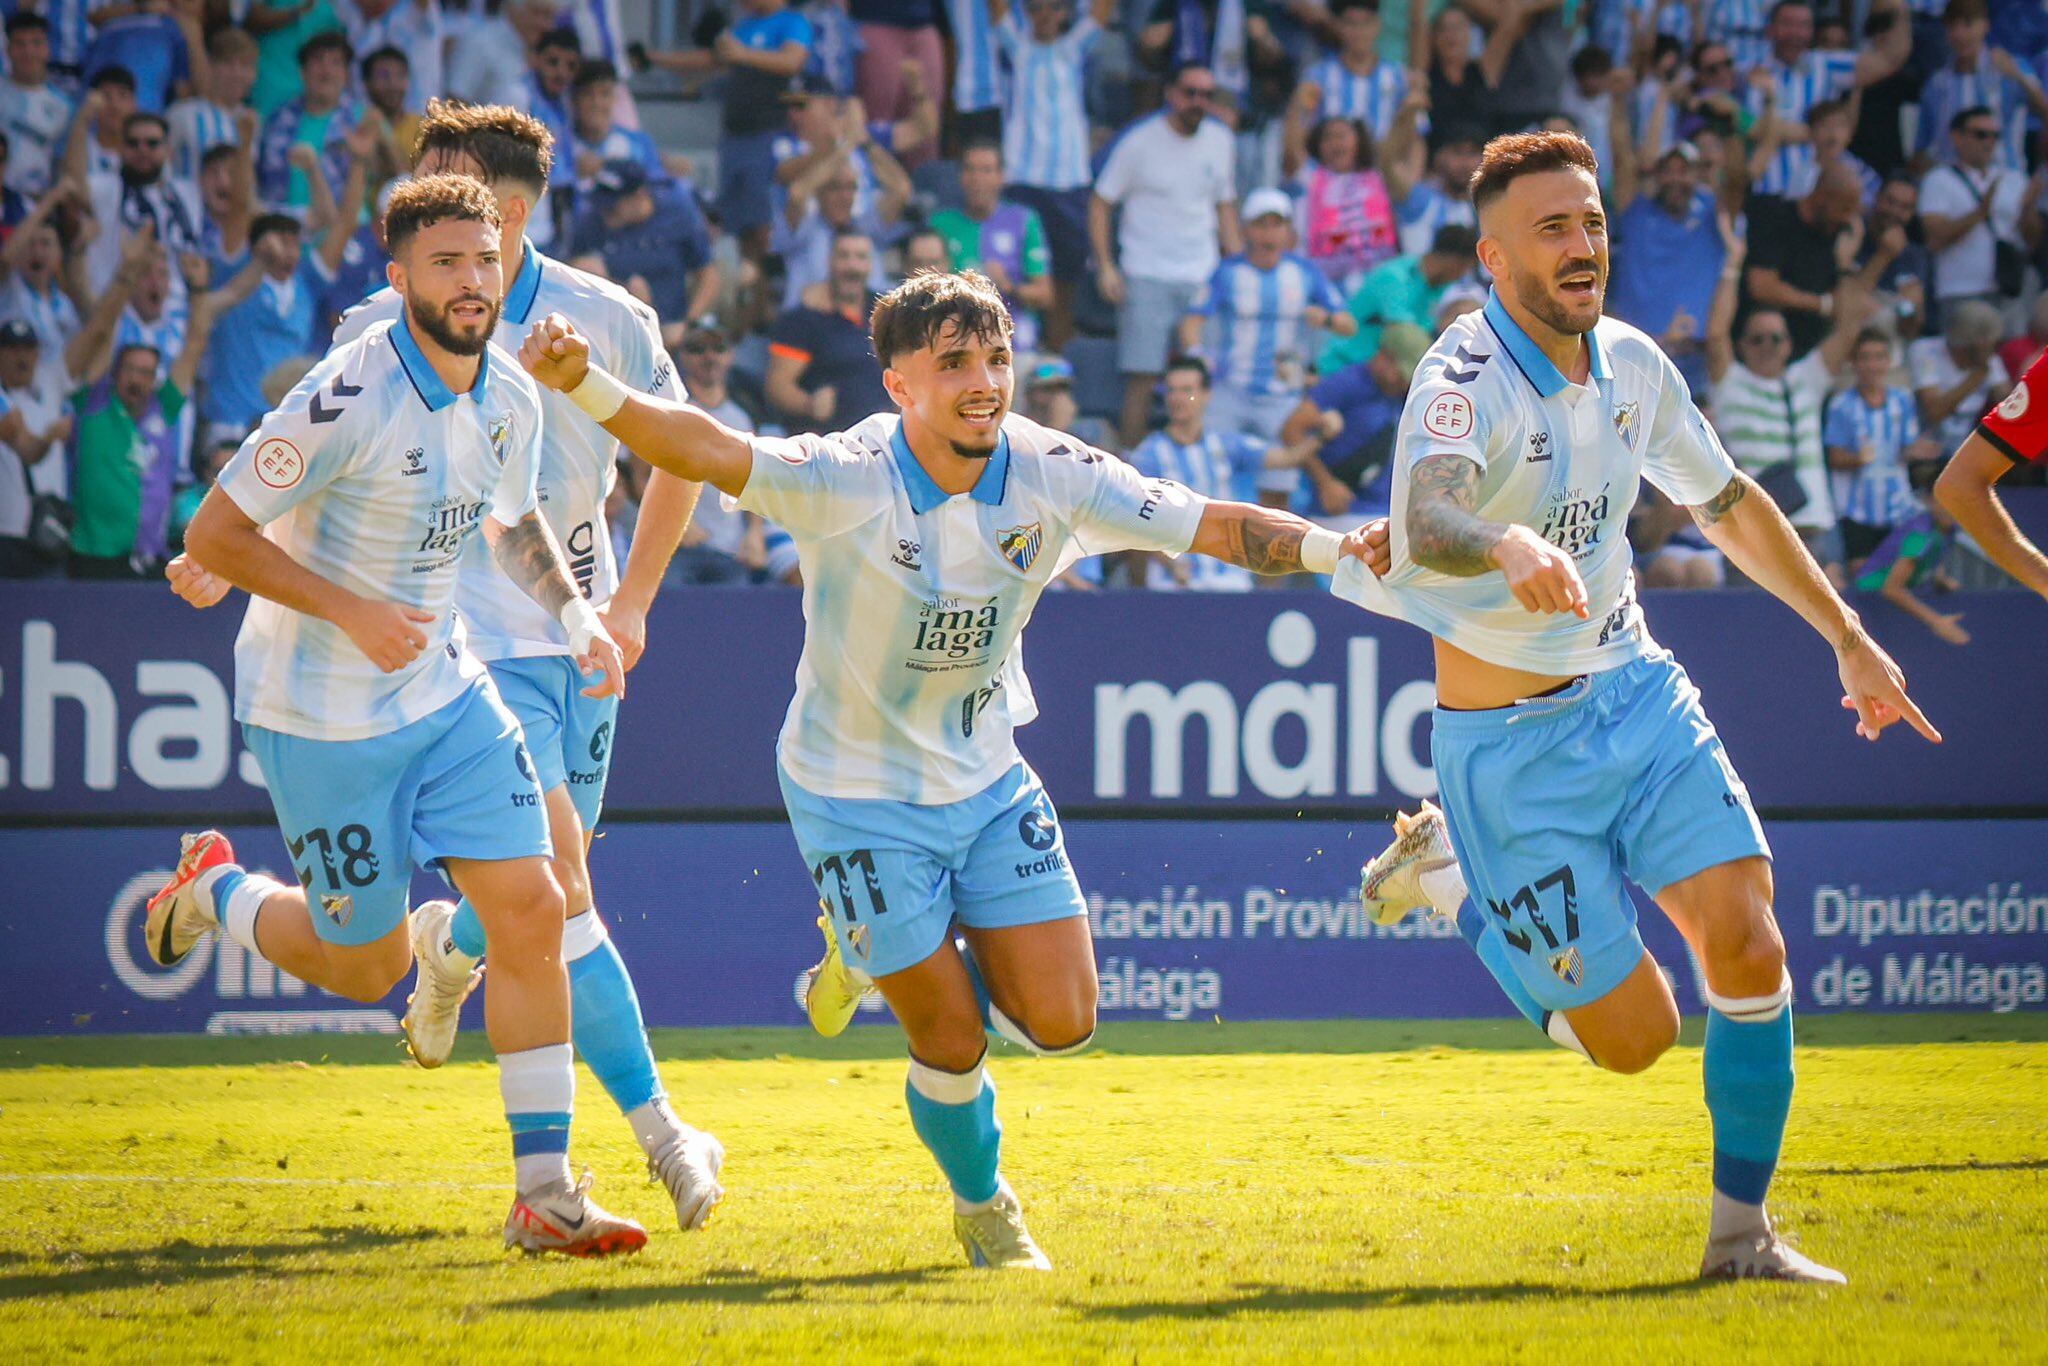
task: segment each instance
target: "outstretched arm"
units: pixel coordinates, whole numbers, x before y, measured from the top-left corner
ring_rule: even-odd
[[[1984,552],[2000,567],[2031,591],[2048,599],[2048,558],[2021,533],[1992,487],[2012,468],[2014,462],[1979,433],[1972,433],[1943,468],[1935,483],[1935,496]]]
[[[572,648],[584,673],[601,672],[604,679],[584,692],[588,697],[623,696],[625,669],[620,651],[577,590],[552,531],[535,510],[509,528],[490,517],[483,518],[483,532],[499,568],[532,599],[569,629]],[[574,603],[582,609],[580,613],[564,613]]]
[[[1528,611],[1539,613],[1571,612],[1584,620],[1589,614],[1587,592],[1572,557],[1527,527],[1487,520],[1476,513],[1481,472],[1478,463],[1460,454],[1440,453],[1423,457],[1411,471],[1405,527],[1410,558],[1423,567],[1456,577],[1472,577],[1495,570],[1501,571],[1518,602]]]
[[[1743,573],[1792,608],[1834,647],[1846,702],[1858,712],[1858,733],[1874,740],[1884,728],[1903,717],[1926,738],[1938,743],[1941,737],[1905,692],[1903,672],[1866,633],[1856,613],[1840,597],[1780,509],[1747,475],[1737,472],[1712,500],[1688,508],[1703,533]]]
[[[1386,522],[1370,522],[1340,537],[1286,511],[1237,502],[1210,501],[1204,510],[1189,550],[1264,575],[1334,572],[1338,559],[1347,554],[1364,562],[1377,574],[1386,571]],[[1304,544],[1309,552],[1304,562]]]

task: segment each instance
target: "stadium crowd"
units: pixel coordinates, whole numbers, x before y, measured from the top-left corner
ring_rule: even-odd
[[[1693,384],[1736,461],[1775,495],[1840,580],[1889,597],[1948,640],[1968,637],[1931,599],[1961,552],[1926,491],[1946,457],[2048,343],[2047,10],[2012,0],[1855,0],[1846,11],[1800,0],[1181,0],[758,0],[701,10],[685,49],[652,52],[625,40],[616,0],[16,0],[8,9],[0,135],[0,576],[153,577],[220,464],[325,348],[338,316],[384,282],[378,207],[406,166],[418,119],[431,98],[514,104],[545,122],[557,142],[550,200],[532,235],[548,253],[615,280],[653,307],[694,397],[730,424],[763,431],[835,430],[888,405],[865,330],[873,293],[919,267],[977,268],[1004,290],[1018,321],[1019,410],[1209,494],[1261,498],[1346,527],[1387,508],[1393,438],[1411,373],[1441,326],[1485,301],[1466,182],[1487,137],[1534,126],[1578,130],[1599,152],[1614,244],[1607,311],[1657,336]],[[678,582],[744,584],[790,578],[796,556],[776,529],[704,499],[671,575]],[[1646,585],[1706,589],[1730,574],[1687,517],[1645,489],[1633,532]],[[1243,571],[1139,556],[1072,567],[1066,587],[1250,588]],[[721,118],[715,148],[662,148],[641,127],[647,92],[710,102]],[[611,506],[623,547],[646,469],[622,468]]]

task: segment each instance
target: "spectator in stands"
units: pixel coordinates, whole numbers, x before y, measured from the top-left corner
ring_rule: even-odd
[[[2017,268],[2024,259],[2025,244],[2040,240],[2041,229],[2040,198],[2048,180],[2039,172],[2031,183],[2018,171],[1999,168],[1995,160],[2001,130],[1991,110],[1979,105],[1959,112],[1951,120],[1950,135],[1954,160],[1929,170],[1921,183],[1919,208],[1932,263],[1936,309],[1943,317],[1952,306],[1975,299],[1997,306],[2017,292]],[[2008,262],[2001,275],[2001,257]]]
[[[810,168],[792,184],[784,211],[788,232],[782,252],[785,266],[784,307],[794,307],[804,291],[828,279],[837,235],[854,230],[876,242],[896,228],[911,188],[907,176],[892,159],[887,162],[888,174],[873,200],[867,222],[858,213],[860,182],[850,154],[812,161]],[[878,252],[870,286],[878,291],[885,285]]]
[[[120,260],[125,237],[147,229],[166,250],[177,255],[203,249],[202,216],[194,186],[168,176],[168,126],[161,116],[138,111],[127,118],[120,170],[97,173],[85,178],[74,169],[73,177],[87,183],[90,214],[98,225],[98,233],[84,256],[88,289],[104,290]],[[73,152],[81,145],[74,139]]]
[[[1167,108],[1132,125],[1114,146],[1096,182],[1089,208],[1090,235],[1102,297],[1118,307],[1118,363],[1127,383],[1119,430],[1126,444],[1134,446],[1143,433],[1154,387],[1164,369],[1174,332],[1221,257],[1242,248],[1235,201],[1235,148],[1231,132],[1209,112],[1216,95],[1216,78],[1206,67],[1190,66],[1177,71],[1168,89]],[[1121,220],[1112,248],[1111,219],[1120,208]]]
[[[1859,591],[1880,593],[1885,600],[1928,627],[1939,639],[1956,646],[1969,644],[1970,636],[1961,624],[1961,613],[1943,613],[1930,606],[1912,590],[1923,586],[1946,592],[1959,586],[1942,568],[1955,524],[1947,510],[1937,503],[1894,528],[1868,558],[1854,584]]]
[[[1183,67],[1198,66],[1211,73],[1211,79],[1224,97],[1217,107],[1241,100],[1249,90],[1253,65],[1284,66],[1288,54],[1273,32],[1265,3],[1249,0],[1154,0],[1148,20],[1138,35],[1138,54],[1153,68],[1167,72],[1174,81]]]
[[[1665,589],[1715,589],[1726,583],[1726,563],[1721,551],[1706,540],[1687,509],[1672,502],[1645,479],[1629,518],[1628,537],[1635,556],[1635,570],[1642,587]]]
[[[40,362],[40,343],[35,331],[21,320],[0,321],[0,397],[6,410],[0,417],[0,579],[39,576],[55,572],[60,559],[52,542],[54,527],[37,528],[37,522],[55,515],[47,501],[39,514],[39,500],[63,501],[69,485],[63,447],[73,426],[62,387],[49,383],[49,371]]]
[[[1056,430],[1065,432],[1098,449],[1109,450],[1114,448],[1115,435],[1102,419],[1082,414],[1073,392],[1074,366],[1060,356],[1042,356],[1025,371],[1023,409],[1025,417]]]
[[[1568,25],[1563,0],[1461,0],[1461,7],[1488,32],[1488,42],[1498,26],[1520,22],[1522,31],[1514,37],[1508,64],[1488,104],[1495,121],[1488,133],[1529,126],[1557,113],[1568,76],[1573,23]],[[1444,110],[1437,112],[1448,117],[1452,111]]]
[[[910,116],[915,105],[944,88],[945,76],[943,52],[937,26],[938,0],[849,0],[849,14],[858,27],[861,49],[856,60],[856,92],[870,117],[888,124]],[[898,146],[894,152],[913,165],[929,156],[926,146]],[[908,68],[918,70],[915,92],[905,83]]]
[[[747,582],[751,570],[742,560],[750,517],[714,494],[700,498],[668,574],[670,582],[689,584],[739,584]],[[727,383],[732,363],[730,344],[713,317],[704,317],[688,326],[677,353],[682,376],[691,402],[737,431],[752,432],[757,429],[754,419],[730,394]]]
[[[1714,193],[1703,184],[1705,160],[1693,142],[1680,140],[1657,161],[1648,194],[1614,202],[1613,250],[1607,299],[1609,313],[1655,336],[1695,392],[1704,391],[1706,378],[1702,328],[1712,304],[1723,261],[1722,238],[1717,226]]]
[[[900,280],[922,272],[948,273],[952,270],[949,246],[944,236],[932,228],[926,227],[912,230],[902,243]]]
[[[1001,142],[1003,135],[1003,107],[1008,83],[996,36],[996,19],[987,0],[944,0],[954,57],[950,94],[949,146],[961,149],[979,142]]]
[[[6,20],[8,75],[0,83],[0,127],[5,130],[11,148],[3,184],[30,198],[45,193],[54,178],[57,157],[72,116],[72,102],[49,83],[49,25],[41,15],[20,10]]]
[[[1704,129],[1724,138],[1734,136],[1744,115],[1745,95],[1740,85],[1737,60],[1729,43],[1710,38],[1697,44],[1693,50],[1690,81],[1679,80],[1672,85],[1674,120],[1670,127],[1670,137],[1696,140]]]
[[[1450,122],[1450,115],[1441,113],[1431,136],[1428,173],[1404,194],[1398,179],[1388,182],[1396,202],[1401,253],[1415,257],[1430,251],[1441,227],[1456,225],[1476,228],[1476,218],[1470,198],[1469,183],[1479,163],[1483,136],[1471,124]]]
[[[1388,323],[1405,322],[1418,326],[1434,337],[1438,329],[1437,310],[1448,288],[1474,272],[1477,235],[1472,227],[1452,224],[1439,228],[1425,253],[1395,257],[1368,274],[1345,304],[1345,312],[1357,322],[1354,336],[1332,340],[1319,357],[1318,368],[1326,376],[1369,361],[1380,349],[1379,329]]]
[[[134,77],[123,68],[106,67],[94,75],[66,144],[62,174],[83,180],[89,175],[119,172],[124,154],[126,119],[136,111]]]
[[[1910,54],[1911,32],[1903,13],[1903,0],[1871,0],[1870,41],[1861,53],[1817,50],[1814,46],[1814,10],[1808,0],[1778,0],[1771,6],[1768,27],[1770,58],[1760,66],[1764,78],[1750,93],[1750,113],[1760,118],[1765,112],[1765,91],[1770,93],[1774,118],[1789,126],[1804,127],[1815,105],[1844,97],[1891,76],[1903,66]],[[1809,142],[1786,138],[1757,179],[1756,192],[1761,195],[1792,195],[1815,159]]]
[[[199,4],[194,0],[181,0],[174,10],[163,0],[137,0],[131,5],[114,5],[95,11],[97,31],[84,60],[84,74],[88,80],[102,67],[119,66],[135,77],[138,109],[157,114],[165,113],[173,97],[191,94],[196,53],[202,66],[204,58]]]
[[[1295,101],[1318,119],[1349,118],[1360,120],[1372,136],[1384,138],[1390,135],[1396,113],[1407,99],[1414,73],[1380,57],[1380,0],[1336,0],[1331,9],[1339,38],[1338,49],[1307,67],[1296,87]]]
[[[1304,109],[1298,104],[1289,112],[1284,132],[1282,165],[1295,198],[1303,252],[1341,292],[1355,289],[1365,274],[1394,255],[1399,248],[1394,201],[1382,165],[1393,160],[1392,153],[1413,151],[1412,135],[1404,148],[1392,137],[1378,150],[1360,120],[1339,117],[1319,120],[1311,132],[1303,133]]]
[[[1491,128],[1495,123],[1494,101],[1516,38],[1520,35],[1527,12],[1520,0],[1504,7],[1502,21],[1495,23],[1475,56],[1477,31],[1469,14],[1455,5],[1444,8],[1430,25],[1427,74],[1428,107],[1441,117],[1454,116],[1475,125]]]
[[[876,250],[872,239],[857,230],[844,230],[833,241],[828,281],[810,299],[785,312],[770,330],[770,359],[766,385],[767,396],[792,431],[827,432],[843,430],[871,415],[894,407],[882,383],[881,368],[869,345],[868,322],[875,295],[869,284],[874,275]]]
[[[710,231],[689,184],[670,181],[650,183],[645,168],[636,160],[608,161],[595,179],[589,208],[579,214],[572,237],[572,254],[583,266],[618,282],[653,308],[661,322],[665,346],[679,345],[691,321],[711,311],[722,287],[719,269],[712,261]]]
[[[624,127],[615,121],[619,87],[619,72],[606,60],[586,60],[577,71],[571,90],[573,122],[572,136],[568,144],[558,144],[558,154],[571,164],[579,198],[590,193],[595,179],[608,161],[627,160],[640,164],[650,182],[666,178],[669,173],[662,156],[651,138],[640,129]]]
[[[1854,170],[1842,163],[1823,168],[1813,191],[1797,201],[1769,198],[1753,199],[1750,204],[1746,290],[1750,307],[1774,310],[1785,318],[1790,328],[1793,349],[1787,361],[1804,357],[1833,325],[1834,291],[1842,276],[1853,267],[1853,250],[1859,243],[1844,240],[1845,232],[1861,226],[1861,182]],[[1850,247],[1849,266],[1844,267],[1844,245]]]
[[[2027,330],[2004,341],[1998,348],[1998,355],[2008,374],[2016,377],[2024,375],[2048,348],[2048,290],[2036,295]]]
[[[1063,346],[1070,335],[1074,286],[1088,274],[1091,259],[1090,186],[1091,138],[1084,98],[1086,61],[1113,9],[1113,0],[1094,0],[1095,10],[1074,19],[1071,0],[1032,0],[1021,18],[1006,0],[988,0],[996,22],[996,41],[1011,70],[1003,122],[1003,154],[1012,200],[1038,213],[1046,233],[1055,291],[1046,326],[1053,342]],[[1098,270],[1109,258],[1097,254],[1093,259]]]
[[[269,214],[255,219],[250,231],[251,258],[258,275],[241,299],[227,304],[207,355],[204,415],[214,430],[245,431],[255,426],[269,408],[261,387],[266,374],[287,358],[312,353],[325,325],[326,290],[340,265],[351,235],[348,225],[360,217],[363,205],[362,171],[352,171],[349,199],[341,205],[340,222],[330,228],[317,254],[303,255],[301,225],[288,214]]]
[[[1725,215],[1721,221],[1725,262],[1706,327],[1707,370],[1713,398],[1713,421],[1730,458],[1772,496],[1824,566],[1838,567],[1840,561],[1823,445],[1822,414],[1835,372],[1841,367],[1871,308],[1865,276],[1846,275],[1829,308],[1833,331],[1800,359],[1793,361],[1793,333],[1784,313],[1763,304],[1748,312],[1737,341],[1733,326],[1746,243]],[[1844,167],[1823,172],[1823,186],[1832,178],[1851,176]]]
[[[387,49],[401,53],[409,67],[408,95],[401,111],[385,110],[395,120],[401,113],[422,114],[428,101],[446,94],[444,63],[445,34],[439,0],[349,0],[341,7],[351,45],[356,53],[374,54]],[[369,87],[369,63],[365,59],[355,94],[374,104]]]
[[[1823,420],[1823,436],[1831,478],[1831,494],[1840,519],[1844,558],[1852,575],[1893,528],[1922,513],[1908,469],[1937,463],[1948,454],[1923,436],[1913,394],[1889,381],[1895,359],[1891,338],[1881,329],[1867,328],[1857,335],[1851,354],[1853,385],[1829,398]]]
[[[1918,218],[1919,186],[1905,175],[1896,175],[1885,181],[1868,215],[1856,259],[1861,270],[1880,249],[1896,253],[1875,279],[1877,316],[1889,319],[1897,336],[1907,341],[1919,335],[1927,320],[1932,261],[1922,241]]]
[[[202,216],[198,252],[209,263],[209,283],[218,283],[240,266],[248,244],[248,229],[256,211],[254,184],[254,156],[258,123],[253,108],[237,110],[237,133],[239,141],[210,148],[202,158],[197,185]]]
[[[469,103],[520,106],[533,50],[542,37],[555,27],[560,13],[559,0],[506,0],[499,16],[464,28],[449,43],[445,75],[446,95]],[[649,54],[651,59],[659,61],[668,54]]]
[[[1946,156],[1944,136],[1962,111],[1983,108],[2001,133],[1990,148],[1990,165],[2023,176],[2028,164],[2025,143],[2028,126],[2048,113],[2048,98],[2036,77],[2022,70],[2010,53],[1987,45],[1991,17],[1984,0],[1948,0],[1941,17],[1950,55],[1949,61],[1929,76],[1920,90],[1914,164],[1923,171]]]
[[[62,370],[62,356],[82,325],[81,317],[63,282],[66,252],[61,219],[66,206],[83,202],[82,190],[75,182],[61,181],[47,193],[23,223],[0,246],[0,264],[6,267],[7,281],[0,293],[0,320],[24,322],[36,336],[45,368],[57,366],[57,381],[68,395],[70,377]]]
[[[369,185],[377,186],[390,179],[409,174],[412,152],[423,118],[414,108],[411,61],[403,51],[388,46],[370,51],[358,65],[367,106],[365,123],[374,127],[377,136],[367,171]]]
[[[270,207],[303,211],[311,205],[312,191],[305,170],[291,162],[291,149],[305,145],[317,156],[330,185],[339,185],[346,179],[350,158],[345,141],[365,116],[364,106],[347,91],[353,52],[344,36],[334,31],[309,39],[299,57],[303,94],[286,102],[268,118],[256,164],[258,192]]]
[[[1849,99],[1835,99],[1816,104],[1809,112],[1807,124],[1812,157],[1788,187],[1786,198],[1797,199],[1810,192],[1817,183],[1822,167],[1838,163],[1847,165],[1860,181],[1862,206],[1867,209],[1874,205],[1883,180],[1874,170],[1848,150],[1855,130],[1855,107]]]
[[[1268,188],[1254,191],[1245,201],[1241,214],[1246,249],[1220,262],[1180,325],[1180,351],[1207,360],[1208,424],[1219,432],[1246,432],[1268,445],[1278,442],[1280,428],[1299,401],[1313,367],[1319,334],[1327,332],[1339,338],[1356,335],[1358,321],[1344,310],[1343,297],[1315,265],[1295,252],[1291,203],[1283,192]],[[1290,478],[1273,486],[1291,488],[1295,480]]]
[[[739,237],[750,259],[759,260],[770,248],[775,173],[773,144],[786,123],[780,96],[810,62],[814,31],[804,15],[788,8],[786,0],[743,0],[743,10],[731,25],[718,32],[711,50],[647,54],[653,63],[688,74],[724,70],[723,123],[718,156],[718,216],[725,229]]]
[[[574,134],[571,107],[571,87],[582,62],[579,41],[573,29],[553,28],[543,34],[533,47],[516,106],[534,116],[548,128],[557,149],[571,148]],[[576,175],[573,155],[556,155],[551,164],[549,189],[553,192],[565,191],[574,186]]]
[[[1942,335],[1923,337],[1907,348],[1907,368],[1917,401],[1921,426],[1944,458],[1956,450],[1971,433],[1982,416],[2011,389],[2013,381],[1995,350],[2005,334],[1997,307],[1980,300],[1966,300],[1944,309]]]
[[[1378,346],[1368,361],[1329,373],[1308,390],[1279,432],[1284,447],[1303,450],[1302,466],[1315,496],[1306,515],[1353,518],[1349,525],[1389,513],[1394,442],[1414,371],[1431,344],[1431,333],[1408,322],[1392,322],[1379,329]]]
[[[1611,53],[1596,45],[1590,45],[1573,54],[1569,64],[1569,77],[1558,98],[1559,110],[1595,150],[1602,189],[1611,188],[1616,165],[1612,131],[1616,120],[1615,107],[1619,99],[1624,126],[1634,87],[1632,68],[1617,67]]]
[[[206,40],[207,68],[205,84],[195,96],[174,102],[166,116],[171,130],[171,173],[180,179],[197,180],[204,156],[216,146],[233,145],[240,141],[238,115],[250,93],[256,77],[258,46],[245,30],[231,26],[218,29]]]
[[[1001,145],[989,141],[967,144],[959,156],[958,171],[962,208],[939,210],[931,219],[931,227],[945,239],[952,270],[978,270],[994,283],[1009,303],[1017,331],[1014,344],[1018,351],[1039,350],[1041,335],[1039,314],[1054,303],[1050,253],[1042,220],[1036,211],[1004,196],[1005,166]]]
[[[303,93],[299,56],[305,44],[323,33],[345,34],[344,26],[329,0],[251,0],[244,25],[259,44],[257,78],[251,93],[251,103],[265,119]],[[509,0],[508,11],[522,0]]]

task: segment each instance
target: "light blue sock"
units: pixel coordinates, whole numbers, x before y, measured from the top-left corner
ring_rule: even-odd
[[[485,955],[487,939],[480,917],[465,897],[458,902],[450,927],[450,935],[459,951],[472,958],[480,958]]]
[[[569,920],[564,926],[564,953],[567,958],[572,1000],[572,1035],[576,1052],[589,1067],[622,1112],[630,1112],[661,1097],[662,1089],[634,985],[615,947],[593,909]],[[578,940],[587,937],[580,923],[586,918],[602,938],[578,956]]]
[[[1468,897],[1460,906],[1456,921],[1459,932],[1518,1011],[1540,1030],[1547,1030],[1549,1014],[1533,998],[1514,970],[1508,944],[1498,930]]]
[[[1747,1205],[1763,1204],[1780,1154],[1794,1088],[1793,1026],[1789,1003],[1774,1019],[1742,1022],[1709,1008],[1704,1055],[1705,1096],[1712,1121],[1714,1141],[1713,1187],[1718,1193]]]
[[[1001,1127],[995,1112],[996,1089],[980,1061],[967,1073],[953,1073],[928,1066],[912,1057],[905,1094],[915,1130],[938,1163],[958,1201],[981,1206],[994,1199],[998,1191]]]

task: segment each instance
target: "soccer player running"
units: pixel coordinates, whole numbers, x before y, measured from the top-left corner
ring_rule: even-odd
[[[486,664],[502,699],[518,720],[540,784],[567,918],[562,937],[571,990],[573,1045],[625,1117],[685,1230],[703,1227],[721,1199],[722,1147],[714,1137],[679,1120],[670,1106],[652,1054],[633,982],[595,906],[586,858],[617,739],[618,695],[591,696],[583,688],[568,627],[540,609],[486,557],[471,554],[458,577],[455,602],[467,628],[470,651]],[[525,228],[544,196],[552,162],[552,136],[539,120],[506,106],[459,106],[431,102],[417,142],[418,172],[470,175],[487,185],[502,215],[501,256],[508,279],[496,340],[515,349],[532,320],[556,311],[573,319],[611,372],[643,392],[682,394],[651,310],[616,285],[548,258],[525,239]],[[698,485],[658,470],[651,478],[622,578],[603,508],[614,478],[620,444],[565,398],[544,392],[539,475],[543,517],[564,549],[581,599],[593,605],[632,669],[644,649],[646,614],[696,503]],[[427,901],[411,917],[418,976],[404,1021],[409,1048],[422,1067],[439,1067],[451,1053],[463,1002],[481,978],[488,928],[474,904]],[[351,340],[403,312],[397,291],[387,288],[349,312],[336,330],[337,343]]]
[[[1831,644],[1859,733],[1873,739],[1901,716],[1932,741],[1940,738],[1905,693],[1902,674],[1836,594],[1780,510],[1728,457],[1654,339],[1602,314],[1609,245],[1592,149],[1576,135],[1544,132],[1491,141],[1473,180],[1482,259],[1497,284],[1485,307],[1452,323],[1417,370],[1398,436],[1390,570],[1382,581],[1347,562],[1334,581],[1338,594],[1422,626],[1435,637],[1434,760],[1444,805],[1398,821],[1396,844],[1367,867],[1361,896],[1385,920],[1427,903],[1450,916],[1520,1011],[1557,1041],[1615,1072],[1641,1072],[1675,1042],[1680,1018],[1669,986],[1639,937],[1624,877],[1645,888],[1685,936],[1704,970],[1708,1011],[1704,1072],[1714,1151],[1711,1225],[1701,1274],[1841,1283],[1845,1278],[1785,1245],[1764,1210],[1793,1092],[1791,990],[1764,832],[1687,675],[1649,636],[1635,593],[1625,529],[1641,476],[1683,506],[1733,564],[1796,611]]]
[[[2048,557],[2019,530],[1996,493],[1995,485],[2017,464],[2048,464],[2048,353],[2031,365],[2006,398],[1984,417],[1943,468],[1935,483],[1935,497],[1995,563],[2031,591],[2048,599]]]
[[[487,190],[469,177],[427,176],[394,191],[385,223],[403,315],[333,349],[242,444],[189,526],[187,576],[217,577],[252,594],[236,647],[236,714],[263,774],[302,886],[293,888],[242,868],[219,832],[187,836],[173,879],[147,906],[148,951],[171,965],[214,929],[300,979],[357,1001],[378,1001],[400,980],[410,959],[406,897],[414,865],[441,869],[478,910],[496,949],[485,1011],[512,1138],[518,1190],[503,1232],[508,1245],[586,1255],[636,1250],[646,1242],[641,1226],[603,1211],[570,1176],[567,1152],[574,1089],[569,982],[562,963],[563,895],[549,867],[550,843],[541,790],[517,722],[469,648],[456,609],[458,564],[479,529],[502,574],[563,626],[580,672],[603,672],[591,691],[611,694],[624,686],[623,656],[578,590],[538,504],[542,406],[533,382],[490,339],[503,297],[499,209]]]
[[[590,360],[591,344],[560,317],[547,317],[527,339],[521,359],[545,387],[561,390],[650,463],[717,488],[792,534],[802,560],[806,640],[778,749],[781,789],[798,844],[829,912],[828,969],[841,976],[848,960],[874,979],[908,1035],[910,1120],[953,1188],[956,1232],[973,1266],[1046,1269],[1050,1262],[1027,1233],[1018,1199],[1001,1176],[994,1088],[984,1069],[987,1025],[1045,1055],[1081,1051],[1094,1034],[1097,976],[1084,905],[1053,804],[1015,747],[1012,730],[1036,715],[1019,651],[1020,634],[1046,584],[1080,556],[1126,550],[1206,554],[1262,573],[1333,572],[1341,555],[1372,555],[1377,538],[1364,528],[1343,539],[1284,512],[1203,498],[1012,413],[1011,321],[998,290],[981,275],[921,272],[879,300],[871,318],[872,343],[897,408],[838,434],[752,439],[677,401],[631,392]],[[972,955],[955,948],[956,918]]]

